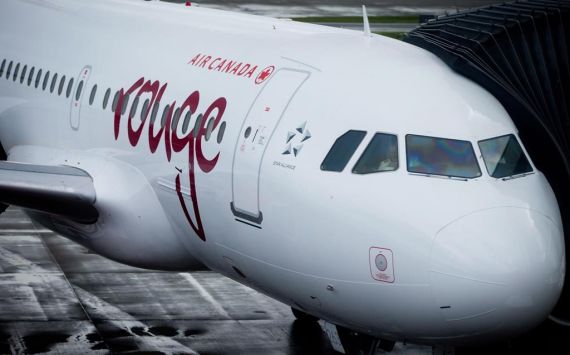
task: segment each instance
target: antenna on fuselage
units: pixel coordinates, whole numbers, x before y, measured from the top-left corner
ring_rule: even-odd
[[[366,7],[365,5],[362,5],[363,15],[364,33],[367,36],[371,36],[371,31],[368,17]]]

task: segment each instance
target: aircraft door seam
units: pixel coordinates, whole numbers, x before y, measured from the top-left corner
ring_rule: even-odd
[[[87,65],[82,68],[77,78],[77,85],[75,90],[77,90],[83,81],[82,90],[79,98],[76,97],[76,93],[71,93],[70,122],[70,126],[74,131],[78,131],[80,126],[82,102],[88,87],[89,80],[92,72],[92,66]]]
[[[259,188],[262,163],[264,159],[267,148],[276,130],[294,98],[300,89],[311,76],[311,72],[304,70],[289,68],[282,68],[277,71],[259,92],[249,108],[240,128],[235,147],[232,163],[232,200],[230,204],[231,210],[235,217],[242,218],[256,223],[261,224],[263,218],[259,207],[260,203],[259,192]],[[287,89],[287,83],[293,89],[291,93],[287,93],[287,100],[285,101],[282,109],[277,108],[279,117],[274,118],[274,123],[269,122],[270,127],[263,126],[263,128],[269,128],[269,133],[264,144],[258,144],[263,146],[262,151],[257,158],[250,156],[255,154],[256,147],[251,147],[249,160],[256,164],[257,162],[257,167],[249,167],[255,169],[254,179],[258,182],[255,191],[250,191],[251,194],[257,194],[255,203],[257,204],[257,216],[240,209],[236,201],[236,183],[243,183],[247,177],[241,177],[239,181],[236,181],[236,170],[239,170],[239,163],[238,154],[245,151],[244,147],[250,138],[246,137],[244,141],[243,132],[249,122],[260,123],[259,118],[259,114],[253,112],[256,105],[260,105],[260,98],[266,93],[270,99],[272,94],[276,94],[271,90]],[[276,78],[295,80],[295,78],[283,76],[283,72],[290,72],[305,75],[301,80],[288,82],[277,82],[283,85],[274,89],[270,85],[275,82]],[[272,108],[268,106],[263,111],[268,112]],[[242,155],[241,160],[243,163],[246,158]],[[244,142],[240,147],[240,141]],[[243,170],[247,173],[247,167]],[[257,136],[258,135],[254,135],[254,140]],[[262,125],[256,128],[259,129]],[[246,165],[249,162],[245,161]]]

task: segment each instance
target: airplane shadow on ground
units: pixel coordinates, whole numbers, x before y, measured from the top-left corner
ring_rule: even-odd
[[[319,324],[315,322],[311,322],[295,320],[291,325],[289,339],[289,355],[308,355],[313,354],[332,355],[336,354],[332,348],[326,336],[322,330]]]

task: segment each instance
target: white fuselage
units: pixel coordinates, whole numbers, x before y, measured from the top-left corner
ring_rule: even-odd
[[[562,226],[556,200],[542,172],[506,181],[488,176],[477,141],[517,132],[515,126],[499,102],[479,86],[454,73],[432,54],[407,44],[383,37],[287,21],[156,2],[131,1],[7,0],[0,5],[0,61],[7,60],[0,81],[0,140],[10,160],[34,164],[76,166],[93,176],[100,219],[88,226],[31,213],[42,223],[98,253],[118,261],[142,267],[171,270],[189,270],[201,264],[322,319],[382,338],[433,343],[462,343],[511,336],[539,324],[556,304],[564,277],[565,258]],[[467,180],[421,176],[406,172],[406,137],[410,134],[472,141],[483,176]],[[398,136],[399,170],[361,176],[350,172],[376,131]],[[320,165],[337,138],[351,129],[368,132],[342,173],[322,171]],[[166,105],[182,110],[175,134],[159,125]],[[123,116],[110,110],[117,90],[132,91]],[[150,126],[151,108],[144,123],[139,119],[145,100],[161,102],[154,126]],[[384,252],[390,265],[385,275],[376,273],[374,256]],[[200,114],[207,115],[196,138],[191,133]],[[288,146],[289,131],[298,154],[283,154]],[[128,119],[136,95],[140,100],[132,120]],[[188,110],[192,111],[186,133],[183,124]],[[57,94],[63,74],[66,78],[61,96]],[[106,108],[102,107],[108,88],[110,92]],[[80,81],[84,88],[75,100]],[[66,96],[69,79],[75,80]],[[93,85],[98,87],[90,104]],[[57,72],[54,91],[49,90]],[[206,139],[210,117],[211,136]],[[49,70],[46,89],[42,85]],[[28,86],[32,66],[35,72]],[[27,71],[20,83],[24,65]]]

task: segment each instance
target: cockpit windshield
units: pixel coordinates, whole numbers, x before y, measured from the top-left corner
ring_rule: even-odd
[[[479,146],[488,171],[491,176],[495,178],[502,178],[529,173],[533,171],[532,167],[529,162],[515,136],[513,134],[480,141]]]
[[[409,172],[421,174],[455,177],[467,179],[481,176],[481,172],[471,143],[466,141],[411,135],[406,135],[407,155],[407,168]]]

